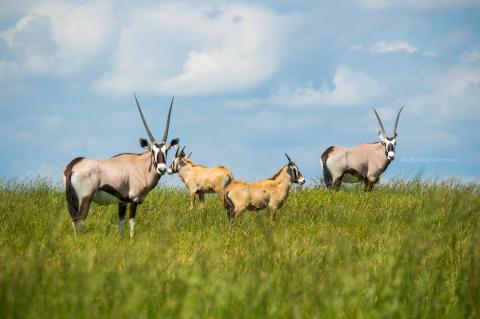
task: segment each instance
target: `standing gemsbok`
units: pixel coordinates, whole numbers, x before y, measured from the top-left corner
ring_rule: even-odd
[[[194,209],[195,198],[197,194],[201,203],[201,208],[204,208],[204,195],[207,193],[217,193],[222,203],[225,187],[233,181],[233,174],[231,170],[224,166],[219,166],[207,167],[197,164],[190,160],[191,152],[187,157],[184,152],[185,147],[183,147],[181,151],[177,151],[173,160],[168,170],[169,175],[177,173],[189,191],[190,199],[190,210]]]
[[[380,141],[368,144],[363,144],[349,148],[341,146],[332,146],[326,149],[321,156],[320,164],[323,167],[324,179],[327,188],[331,188],[338,189],[342,181],[349,183],[364,182],[366,190],[370,191],[378,180],[380,176],[387,168],[395,156],[395,149],[397,138],[397,127],[400,115],[403,108],[402,106],[397,115],[392,136],[388,137],[381,120],[375,109],[374,112],[381,128],[379,135]]]
[[[64,181],[66,188],[66,195],[67,205],[77,234],[81,231],[92,201],[102,205],[113,204],[118,204],[119,224],[119,232],[122,232],[128,203],[130,203],[130,236],[133,237],[135,229],[135,218],[137,205],[141,203],[149,192],[156,186],[160,178],[166,171],[166,162],[168,150],[174,147],[178,147],[179,139],[175,137],[167,146],[167,141],[171,112],[174,99],[172,99],[168,113],[164,134],[161,142],[157,143],[146,122],[139,103],[135,95],[134,95],[138,110],[147,133],[150,139],[150,144],[144,139],[140,138],[140,146],[149,151],[140,154],[128,153],[123,153],[104,160],[79,157],[71,161],[64,170]]]
[[[283,205],[287,198],[293,183],[304,184],[305,180],[301,174],[296,164],[285,154],[288,160],[288,164],[283,166],[272,178],[266,179],[256,182],[248,182],[236,180],[227,186],[225,190],[224,205],[227,211],[227,215],[230,221],[237,217],[245,210],[255,211],[259,210],[268,209],[271,213],[272,221],[275,217],[276,213]]]

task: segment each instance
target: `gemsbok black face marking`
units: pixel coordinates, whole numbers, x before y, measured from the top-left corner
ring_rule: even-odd
[[[148,126],[136,96],[134,95],[137,107],[142,121],[150,141],[140,138],[140,146],[148,150],[142,154],[125,153],[117,155],[105,160],[99,160],[88,158],[77,158],[70,162],[64,170],[64,180],[66,188],[66,198],[69,210],[75,229],[76,233],[81,232],[92,201],[101,204],[117,204],[119,208],[119,233],[123,230],[125,219],[126,206],[130,203],[130,237],[134,236],[136,210],[138,205],[157,184],[160,178],[166,171],[166,163],[168,150],[174,147],[178,147],[179,138],[172,139],[168,146],[167,141],[171,114],[174,98],[170,104],[164,134],[161,142],[156,141]]]
[[[374,113],[378,121],[380,127],[379,136],[380,142],[369,144],[363,144],[350,148],[339,146],[331,146],[323,152],[320,163],[323,168],[324,180],[327,188],[331,188],[338,189],[342,181],[351,183],[360,182],[364,182],[366,190],[371,190],[376,182],[378,182],[380,176],[394,159],[397,140],[397,129],[399,118],[404,107],[401,107],[396,117],[395,123],[392,135],[388,136],[379,115],[374,108]]]

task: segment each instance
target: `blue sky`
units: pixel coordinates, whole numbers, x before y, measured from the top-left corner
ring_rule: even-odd
[[[415,176],[442,179],[456,176],[465,180],[478,180],[480,173],[480,2],[464,0],[406,0],[361,0],[340,2],[300,1],[231,2],[223,1],[180,2],[176,1],[69,1],[8,1],[0,7],[0,124],[0,178],[23,178],[40,175],[59,179],[64,166],[76,156],[104,158],[123,152],[141,152],[137,139],[146,135],[136,110],[132,93],[136,92],[154,134],[161,137],[169,101],[175,95],[170,137],[180,136],[182,145],[193,151],[192,159],[206,165],[224,164],[230,167],[238,178],[250,180],[271,176],[285,161],[283,153],[287,151],[310,182],[322,175],[319,163],[320,154],[330,145],[350,146],[377,140],[378,126],[371,107],[378,109],[388,131],[392,129],[395,115],[400,106],[406,106],[399,123],[396,159],[384,174],[386,178],[410,178]],[[178,177],[165,177],[161,183],[177,184]]]

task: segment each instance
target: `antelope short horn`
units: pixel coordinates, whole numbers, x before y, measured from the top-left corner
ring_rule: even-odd
[[[399,111],[397,115],[395,123],[393,132],[393,136],[395,136],[398,134],[396,133],[399,119],[401,113],[404,107],[402,106]]]
[[[386,138],[387,135],[385,129],[381,120],[376,110],[374,109],[373,109],[377,119],[381,128],[382,135],[383,134]]]
[[[292,161],[288,155],[287,154],[286,152],[285,154],[290,164]]]
[[[153,143],[157,142],[156,141],[151,132],[147,124],[142,111],[140,105],[136,96],[134,92],[134,96],[137,106],[139,112],[143,123],[149,137],[151,142]]]
[[[162,140],[165,144],[166,143],[168,136],[170,120],[171,112],[174,100],[174,97],[172,97],[172,98],[168,114],[165,130],[164,135]]]
[[[192,150],[188,155],[187,158],[189,159],[193,152]]]

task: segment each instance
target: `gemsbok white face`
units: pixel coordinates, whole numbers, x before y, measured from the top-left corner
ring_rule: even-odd
[[[173,148],[178,146],[179,140],[178,138],[171,140],[170,145],[167,146],[168,131],[169,131],[170,116],[174,98],[172,99],[168,115],[167,122],[164,135],[161,143],[157,143],[150,130],[147,124],[142,111],[140,107],[139,103],[135,95],[134,95],[141,118],[143,123],[151,142],[150,145],[146,139],[140,139],[140,145],[151,152],[151,163],[158,175],[164,175],[167,169],[166,164],[167,154],[169,150]]]
[[[392,161],[394,159],[395,155],[396,138],[384,138],[383,140],[381,135],[380,137],[381,143],[384,145],[385,149],[385,154],[388,160]]]
[[[379,137],[380,141],[384,147],[385,149],[385,155],[389,161],[393,160],[395,156],[395,150],[397,139],[397,127],[400,115],[403,109],[403,106],[399,111],[397,115],[393,132],[393,135],[390,137],[388,137],[385,130],[382,122],[376,110],[374,109],[375,114],[379,123],[381,129],[379,132]]]

